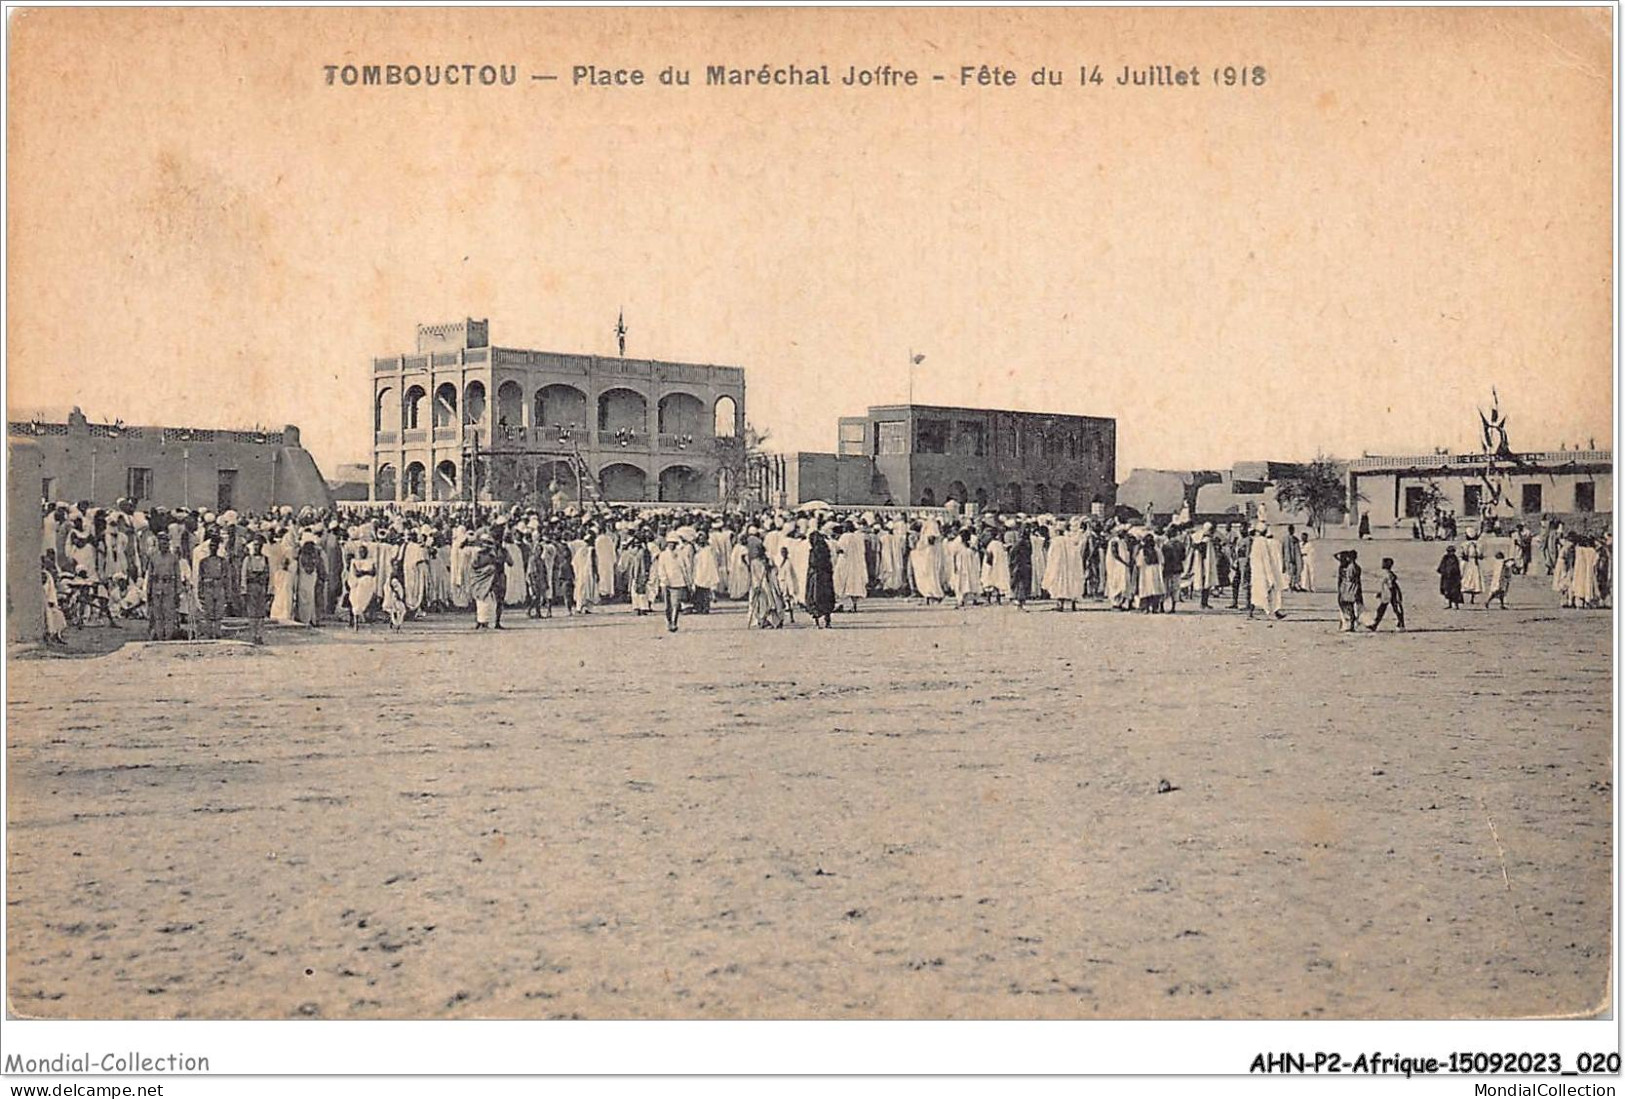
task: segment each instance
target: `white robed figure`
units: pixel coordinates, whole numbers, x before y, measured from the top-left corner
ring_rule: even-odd
[[[504,605],[509,607],[524,606],[529,600],[527,574],[522,548],[518,543],[510,541],[506,543],[505,584]]]
[[[1184,561],[1182,583],[1196,597],[1218,588],[1217,548],[1212,539],[1212,523],[1205,523],[1192,539]]]
[[[1044,582],[1049,566],[1050,542],[1041,534],[1036,531],[1031,534],[1029,541],[1031,549],[1031,576],[1034,589],[1029,593],[1031,597],[1038,598],[1041,593],[1048,590],[1047,586]]]
[[[1595,605],[1600,600],[1601,592],[1598,582],[1598,565],[1599,559],[1596,547],[1580,543],[1575,549],[1575,560],[1569,586],[1569,597],[1578,605],[1589,607]]]
[[[1280,541],[1270,534],[1267,524],[1260,526],[1258,535],[1254,537],[1249,557],[1250,569],[1250,602],[1252,607],[1271,615],[1281,614],[1283,578],[1283,553]]]
[[[1469,540],[1463,548],[1461,555],[1461,589],[1464,594],[1480,594],[1484,589],[1484,583],[1482,567],[1483,554],[1479,544],[1474,540]]]
[[[794,604],[805,606],[806,596],[806,582],[810,565],[811,541],[805,537],[797,537],[789,540],[786,547],[788,555],[788,568],[781,568],[781,589],[785,589],[787,599],[793,600]]]
[[[1057,534],[1051,546],[1043,585],[1053,599],[1075,602],[1083,598],[1085,585],[1082,551],[1077,532],[1067,529]]]
[[[1131,597],[1129,586],[1132,575],[1132,545],[1123,531],[1119,530],[1108,540],[1105,551],[1104,585],[1106,598],[1115,607],[1127,607]]]
[[[878,565],[880,585],[883,590],[890,592],[903,590],[908,585],[904,570],[907,551],[907,538],[906,525],[897,521],[881,536],[881,551]]]
[[[1057,571],[1061,564],[1061,560],[1072,541],[1068,530],[1063,528],[1055,533],[1051,540],[1044,568],[1040,572],[1035,558],[1033,574],[1038,590],[1049,592],[1054,599],[1066,599],[1071,597],[1057,594],[1058,584]]]
[[[961,607],[972,601],[981,589],[981,574],[980,555],[974,547],[960,539],[955,539],[951,544],[954,554],[951,564],[953,590]]]
[[[1304,591],[1312,593],[1316,591],[1316,570],[1317,542],[1310,539],[1306,535],[1301,541],[1302,568],[1300,582]]]
[[[294,555],[286,537],[277,541],[266,547],[266,554],[269,560],[271,601],[269,617],[274,623],[292,623],[294,619],[294,595],[293,573]]]
[[[1008,549],[1002,540],[995,538],[988,545],[984,555],[981,573],[981,584],[983,591],[1005,597],[1010,597],[1012,589]]]
[[[422,543],[415,538],[405,544],[402,554],[404,597],[407,610],[415,615],[423,609],[429,586],[429,567],[427,553]]]
[[[378,581],[378,564],[366,549],[366,543],[362,543],[357,555],[350,560],[347,572],[348,602],[354,620],[358,623],[363,621],[377,591]]]
[[[737,600],[745,599],[749,595],[750,585],[750,570],[748,560],[748,551],[744,542],[739,542],[733,546],[729,554],[727,582],[727,594],[730,599]]]
[[[868,570],[866,556],[866,543],[863,535],[855,530],[848,530],[835,542],[839,555],[834,565],[834,585],[837,599],[856,599],[866,597],[868,592]]]
[[[731,578],[730,574],[734,539],[732,531],[725,527],[716,527],[709,532],[708,539],[715,554],[720,574],[720,578],[715,590],[720,594],[731,595]]]
[[[580,537],[568,542],[574,576],[574,590],[570,595],[573,604],[578,612],[584,612],[597,602],[598,587],[594,569],[594,546]]]
[[[942,570],[940,560],[943,551],[937,533],[927,534],[923,528],[920,537],[909,556],[910,574],[914,589],[926,600],[941,600],[946,596],[941,580]]]
[[[721,586],[722,578],[721,569],[715,544],[708,537],[706,541],[693,545],[693,570],[692,587],[703,588],[713,592]]]
[[[596,563],[596,584],[598,601],[610,600],[616,595],[615,572],[618,550],[614,536],[607,531],[600,531],[592,544]]]
[[[472,605],[473,597],[470,586],[471,567],[477,548],[470,543],[468,528],[458,524],[454,529],[448,555],[448,565],[450,584],[449,602],[456,608],[465,609]]]

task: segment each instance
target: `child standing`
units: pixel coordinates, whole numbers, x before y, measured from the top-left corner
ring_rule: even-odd
[[[1490,565],[1485,606],[1486,610],[1494,600],[1499,600],[1502,609],[1506,609],[1506,596],[1510,587],[1511,563],[1505,557],[1503,552],[1497,551]]]
[[[1378,603],[1374,620],[1369,628],[1371,632],[1376,632],[1386,610],[1392,607],[1397,625],[1397,629],[1401,632],[1405,631],[1405,625],[1402,590],[1396,575],[1393,571],[1393,558],[1382,558],[1379,574]]]
[[[1357,561],[1357,550],[1343,550],[1335,555],[1338,562],[1337,597],[1341,632],[1354,632],[1363,614],[1363,598],[1361,569]]]
[[[389,618],[391,630],[398,632],[401,630],[407,612],[403,568],[398,560],[392,567],[382,598],[382,605]]]

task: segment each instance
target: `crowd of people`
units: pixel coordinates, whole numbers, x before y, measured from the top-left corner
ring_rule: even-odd
[[[569,507],[547,510],[468,504],[417,512],[390,508],[276,509],[263,514],[195,509],[141,511],[126,501],[108,508],[57,503],[45,511],[42,560],[48,639],[60,642],[65,627],[145,619],[150,639],[219,638],[226,619],[242,620],[251,641],[261,641],[265,622],[311,626],[337,622],[355,630],[377,621],[394,627],[428,616],[471,611],[474,629],[503,629],[504,611],[534,618],[590,614],[606,602],[628,603],[638,617],[660,612],[673,632],[684,613],[708,614],[718,599],[743,603],[751,627],[782,628],[801,612],[818,628],[832,627],[835,613],[857,613],[863,600],[883,595],[962,606],[1050,601],[1062,613],[1094,599],[1124,613],[1175,614],[1181,603],[1237,609],[1250,617],[1281,617],[1285,592],[1317,590],[1316,544],[1308,533],[1258,522],[1168,524],[1157,528],[1101,518],[923,512],[914,515],[652,507]],[[1597,606],[1608,592],[1612,541],[1560,533],[1547,558],[1564,606]],[[1529,559],[1509,561],[1498,551],[1487,570],[1474,541],[1458,556],[1452,545],[1438,569],[1447,606],[1481,593],[1504,600],[1507,577]],[[1339,606],[1343,599],[1348,563],[1339,555]],[[1403,609],[1397,598],[1388,601],[1403,629]]]

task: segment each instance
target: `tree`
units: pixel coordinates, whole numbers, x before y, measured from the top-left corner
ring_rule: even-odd
[[[1344,474],[1338,465],[1322,455],[1293,474],[1283,477],[1276,481],[1276,501],[1281,510],[1305,512],[1318,535],[1322,533],[1326,519],[1341,517],[1347,513],[1350,504]]]
[[[752,474],[753,469],[764,461],[764,447],[770,437],[770,430],[760,430],[747,421],[742,438],[718,437],[719,454],[719,502],[726,507],[740,507],[750,503],[762,504],[768,501],[753,499],[758,487]]]

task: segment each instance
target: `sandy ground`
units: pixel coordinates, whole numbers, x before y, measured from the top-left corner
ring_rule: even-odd
[[[623,610],[476,635],[457,617],[388,632],[280,631],[270,647],[128,645],[109,656],[10,660],[8,990],[14,1012],[45,1017],[1445,1017],[1587,1012],[1603,1003],[1611,945],[1610,614],[1558,611],[1546,578],[1515,581],[1511,611],[1444,613],[1431,582],[1437,549],[1397,542],[1413,633],[1340,636],[1330,595],[1291,597],[1286,622],[1247,622],[1231,612],[1172,616],[934,609],[876,600],[832,630],[745,631],[739,607],[686,621],[678,636]],[[1332,543],[1322,544],[1322,588],[1330,582]]]

